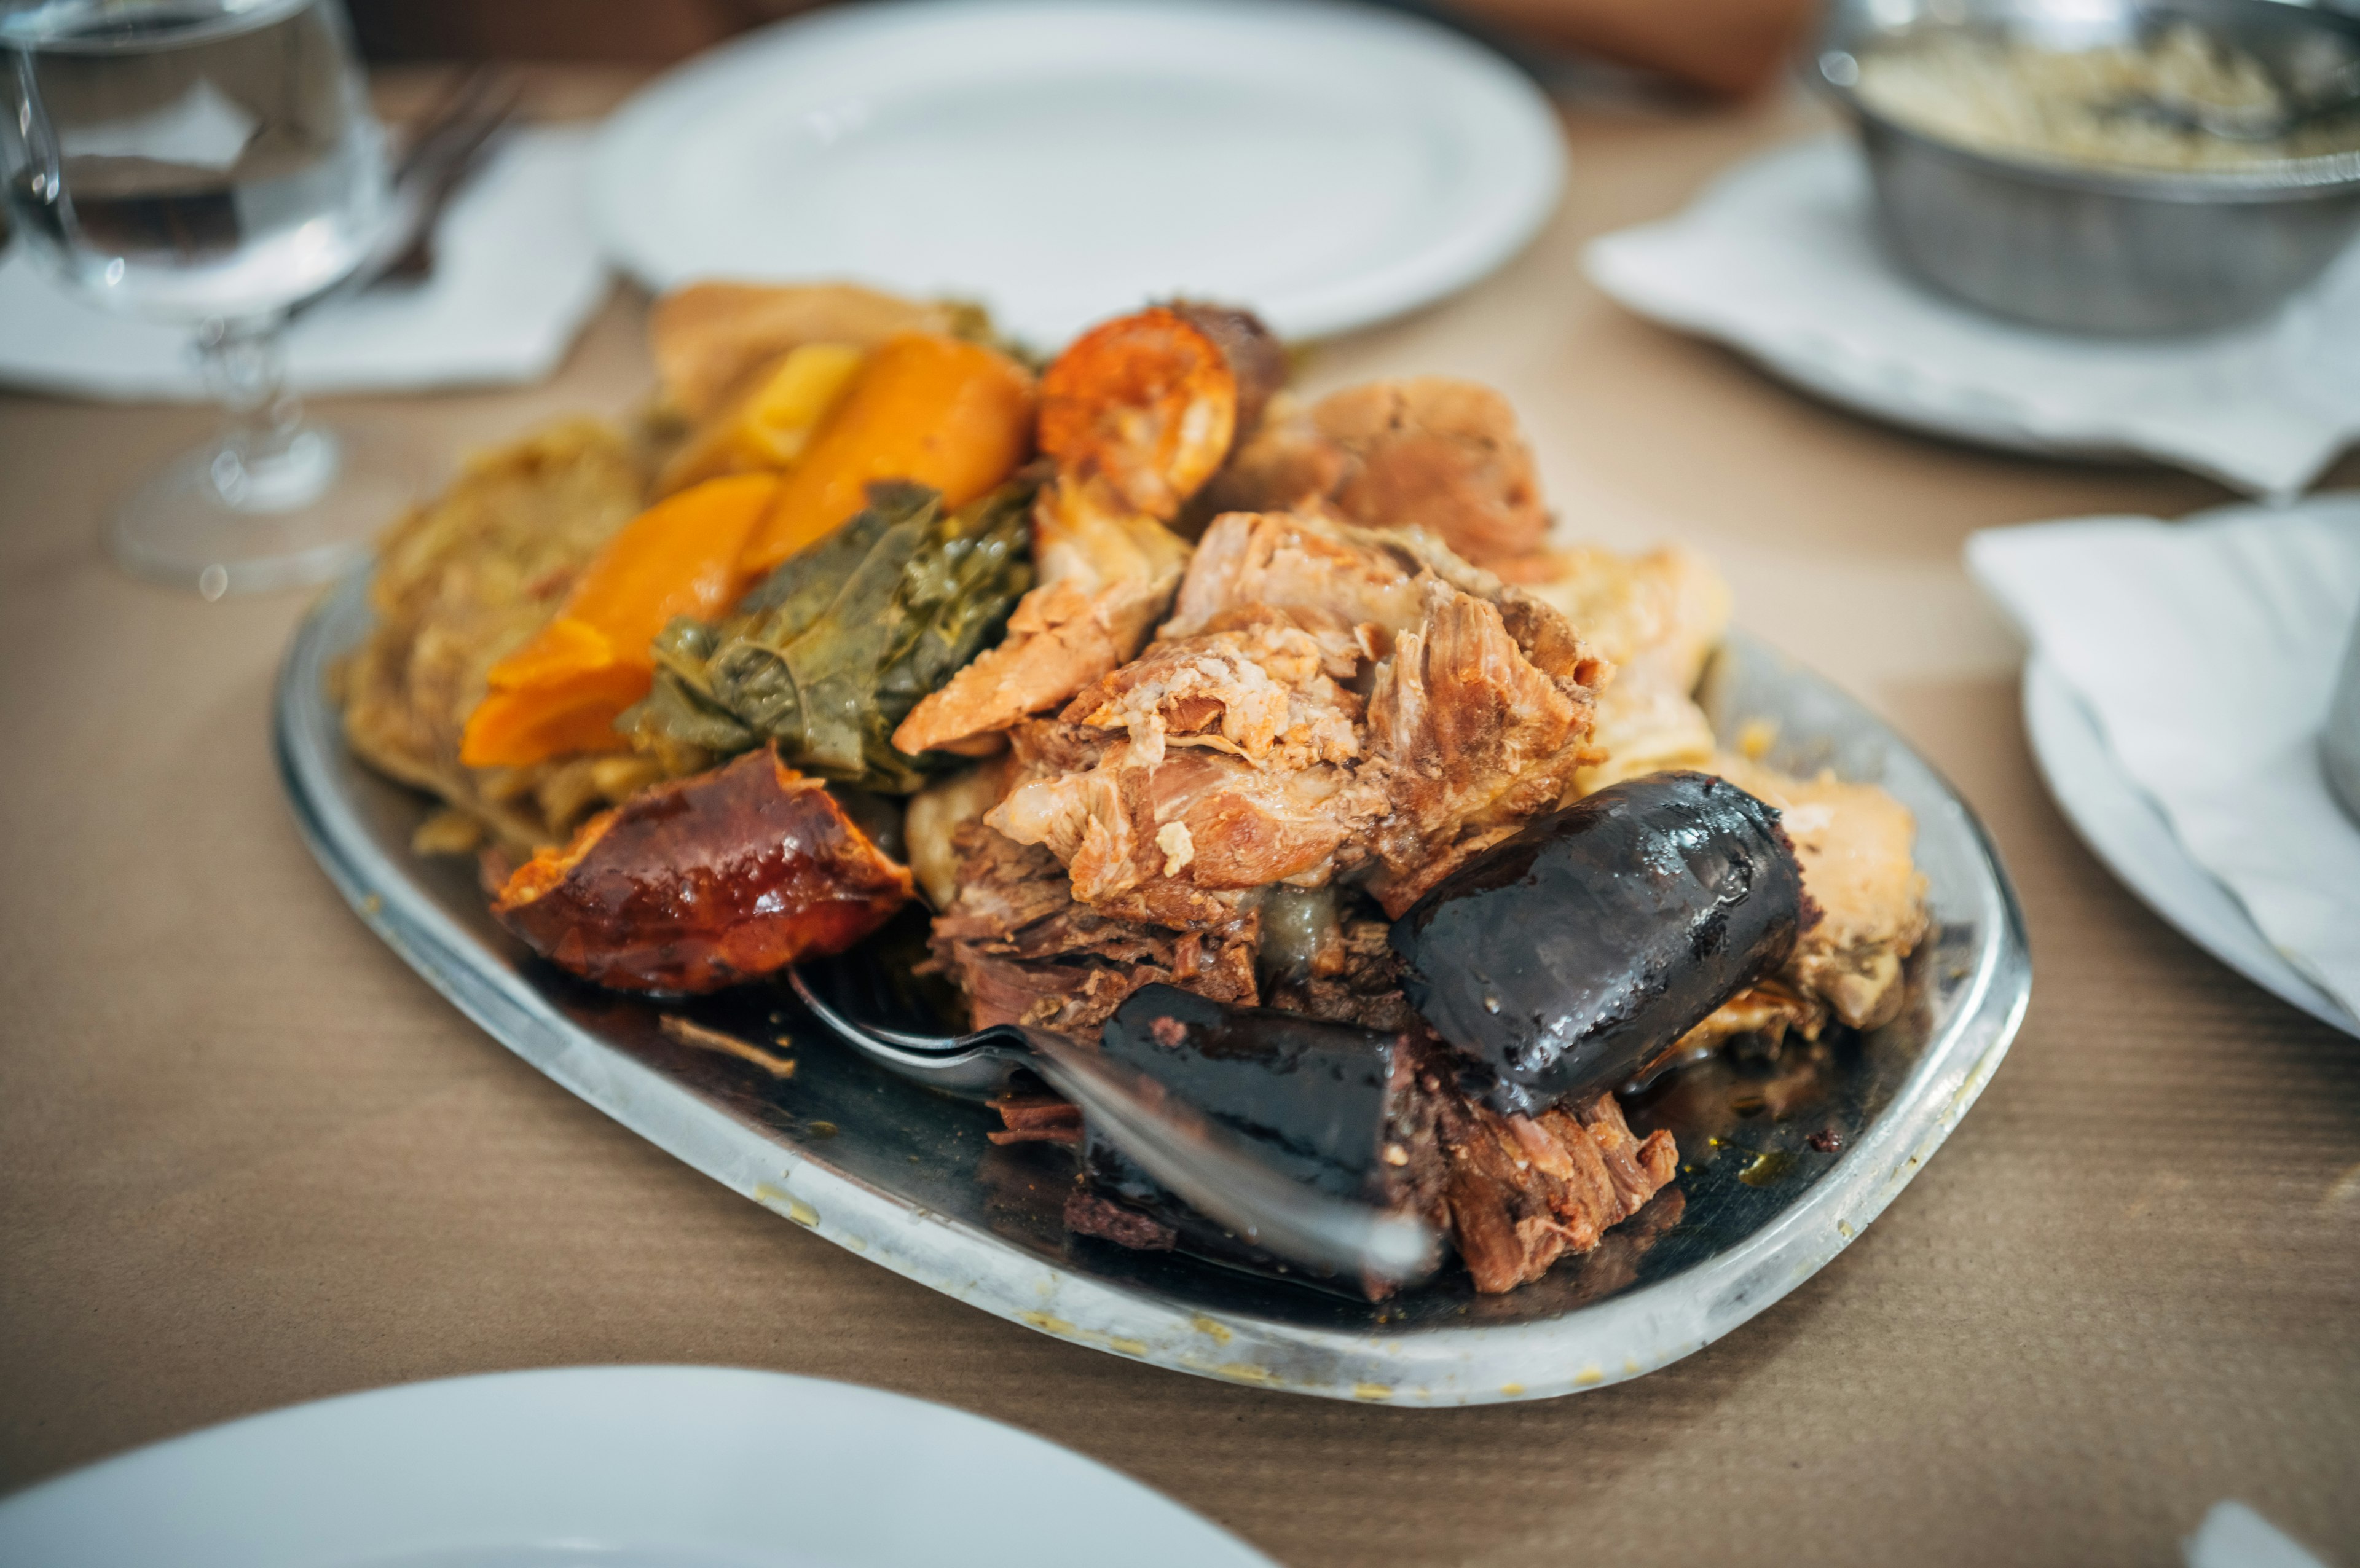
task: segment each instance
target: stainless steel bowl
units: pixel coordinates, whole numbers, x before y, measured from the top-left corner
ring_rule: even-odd
[[[1946,29],[2069,49],[2135,41],[2184,20],[2252,55],[2283,80],[2297,52],[2335,49],[2360,58],[2360,19],[2277,0],[1839,0],[1831,10],[1818,62],[1819,78],[1856,118],[1870,164],[1879,232],[1901,264],[1946,292],[1995,313],[2052,329],[2104,335],[2164,335],[2221,326],[2262,314],[2314,278],[2340,253],[2360,223],[2360,153],[2276,160],[2231,170],[2151,171],[2051,164],[1968,149],[1899,125],[1863,103],[1854,90],[1863,55]]]

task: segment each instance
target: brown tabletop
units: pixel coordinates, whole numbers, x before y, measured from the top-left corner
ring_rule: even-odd
[[[1580,277],[1587,237],[1674,210],[1730,161],[1811,125],[1793,105],[1710,113],[1571,111],[1572,179],[1557,221],[1504,272],[1450,303],[1324,348],[1306,369],[1313,387],[1426,370],[1491,381],[1522,409],[1567,532],[1624,546],[1677,538],[1715,555],[1737,587],[1740,620],[1862,694],[1944,768],[1993,828],[2027,908],[2038,974],[2029,1018],[2003,1070],[1930,1166],[1845,1254],[1750,1325],[1645,1378],[1560,1400],[1451,1411],[1365,1408],[1229,1387],[1097,1354],[958,1305],[783,1222],[610,1123],[473,1028],[351,916],[299,842],[272,772],[267,723],[273,670],[303,594],[204,602],[129,582],[100,554],[100,511],[128,481],[204,432],[206,413],[0,397],[0,1486],[15,1486],[207,1422],[399,1380],[557,1364],[695,1362],[807,1372],[942,1399],[1071,1444],[1197,1508],[1286,1563],[2165,1563],[2213,1500],[2241,1497],[2333,1560],[2360,1560],[2360,1046],[2255,988],[2175,934],[2101,869],[2043,793],[2018,719],[2018,648],[1961,571],[1961,541],[1978,526],[2101,511],[2175,516],[2226,498],[2211,484],[2156,469],[2060,464],[1947,445],[1860,421],[1616,309]],[[646,386],[641,296],[619,289],[553,381],[524,391],[336,401],[328,410],[439,463],[567,409],[622,410]],[[1054,1532],[1049,1498],[975,1527]],[[562,78],[572,101],[604,102],[611,82]]]

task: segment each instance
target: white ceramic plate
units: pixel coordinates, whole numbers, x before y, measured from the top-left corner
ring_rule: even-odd
[[[592,180],[594,220],[613,257],[653,289],[703,278],[848,278],[914,293],[980,298],[1015,334],[1051,349],[1090,322],[1171,294],[1252,303],[1282,335],[1318,336],[1393,316],[1464,288],[1518,251],[1555,209],[1564,173],[1560,129],[1544,97],[1520,71],[1456,33],[1406,16],[1325,4],[1085,0],[910,0],[833,11],[764,29],[666,75],[626,104],[602,132]]]
[[[880,1390],[803,1377],[725,1368],[648,1367],[557,1369],[467,1377],[393,1388],[277,1410],[144,1448],[45,1484],[0,1503],[0,1562],[29,1568],[1051,1568],[1120,1561],[1135,1568],[1267,1568],[1267,1558],[1152,1490],[1068,1450],[975,1415]]]
[[[2164,817],[2122,769],[2083,703],[2052,666],[2036,653],[2027,665],[2022,695],[2027,725],[2037,761],[2049,789],[2081,838],[2114,875],[2170,925],[2231,968],[2303,1011],[2344,1031],[2360,1035],[2360,1026],[2329,996],[2293,969],[2268,942],[2225,887],[2188,855]]]

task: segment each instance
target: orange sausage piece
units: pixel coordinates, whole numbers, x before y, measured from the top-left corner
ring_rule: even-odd
[[[730,475],[699,484],[650,507],[610,539],[586,570],[552,621],[488,672],[489,693],[470,716],[462,742],[461,761],[468,767],[522,766],[570,752],[618,750],[628,744],[611,727],[613,720],[651,689],[653,666],[648,645],[674,615],[712,618],[736,602],[749,581],[740,566],[748,539],[776,496],[781,481],[771,474]]]
[[[1185,499],[1207,482],[1225,460],[1239,427],[1241,384],[1224,344],[1196,321],[1169,307],[1155,307],[1097,325],[1075,340],[1043,373],[1039,444],[1066,476],[1104,478],[1134,507],[1164,521],[1175,516]]]
[[[804,956],[840,953],[882,924],[914,891],[911,873],[880,852],[817,780],[800,776],[765,747],[707,773],[660,785],[586,822],[563,850],[543,849],[513,874],[493,905],[494,915],[538,952],[568,971],[603,985],[624,990],[701,993],[763,975]]]
[[[743,562],[749,578],[767,572],[830,534],[868,505],[867,487],[875,481],[898,478],[941,491],[946,510],[983,496],[1005,480],[1031,452],[1035,399],[1031,377],[1020,365],[987,346],[937,334],[905,332],[877,348],[784,481]]]

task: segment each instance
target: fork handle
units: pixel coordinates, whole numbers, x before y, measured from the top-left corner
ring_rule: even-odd
[[[1006,1032],[1022,1037],[1032,1066],[1134,1162],[1180,1198],[1245,1240],[1291,1260],[1355,1278],[1404,1284],[1430,1272],[1438,1258],[1439,1238],[1425,1221],[1332,1196],[1271,1169],[1249,1142],[1137,1069],[1063,1035],[1012,1025]]]

